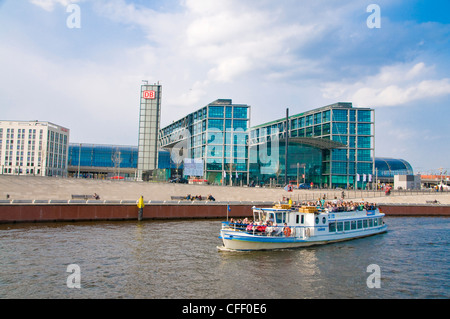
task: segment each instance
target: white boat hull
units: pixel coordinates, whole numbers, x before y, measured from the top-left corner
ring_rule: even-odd
[[[384,225],[378,227],[364,230],[348,231],[330,234],[322,236],[316,236],[303,238],[301,237],[273,237],[253,235],[231,230],[222,230],[220,238],[222,239],[224,246],[222,247],[228,250],[243,251],[264,250],[287,249],[307,247],[317,245],[321,245],[350,240],[374,235],[386,232],[388,227]]]

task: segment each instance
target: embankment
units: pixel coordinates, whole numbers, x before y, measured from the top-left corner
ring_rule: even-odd
[[[138,220],[138,209],[135,201],[130,201],[28,201],[22,200],[9,202],[3,201],[0,205],[0,223],[66,222],[87,221],[107,221]],[[143,220],[186,219],[225,219],[229,217],[243,217],[252,215],[251,210],[252,206],[261,207],[271,207],[273,202],[164,202],[148,201],[145,206]],[[450,216],[450,205],[444,205],[428,204],[424,205],[410,204],[379,204],[380,210],[388,216]]]

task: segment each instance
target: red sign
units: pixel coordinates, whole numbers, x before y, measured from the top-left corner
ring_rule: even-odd
[[[143,98],[146,99],[155,99],[156,97],[156,92],[154,91],[144,91],[143,94]]]

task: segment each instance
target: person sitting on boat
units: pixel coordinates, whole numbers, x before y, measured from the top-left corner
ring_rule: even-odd
[[[273,227],[274,229],[273,234],[274,236],[278,236],[282,233],[283,227],[277,227],[279,226],[275,223],[274,225],[273,223]]]
[[[259,221],[257,224],[256,231],[260,232],[264,232],[266,227],[265,224],[264,226],[262,221]]]
[[[283,232],[286,237],[289,237],[291,233],[291,231],[290,227],[288,227],[286,223],[284,223]]]
[[[267,224],[267,228],[266,226],[265,231],[267,236],[271,236],[274,230],[274,229],[271,222],[269,221]]]

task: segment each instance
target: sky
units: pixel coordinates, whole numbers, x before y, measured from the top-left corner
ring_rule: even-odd
[[[35,120],[52,122],[70,129],[70,143],[138,145],[139,90],[143,80],[153,83],[160,82],[163,87],[161,128],[219,98],[251,106],[251,125],[257,125],[284,117],[287,107],[292,115],[337,102],[352,102],[354,107],[369,107],[375,109],[375,156],[405,159],[412,165],[415,173],[439,173],[440,168],[450,173],[449,121],[450,113],[450,0],[318,0],[314,1],[292,0],[147,0],[0,0],[0,120]]]

